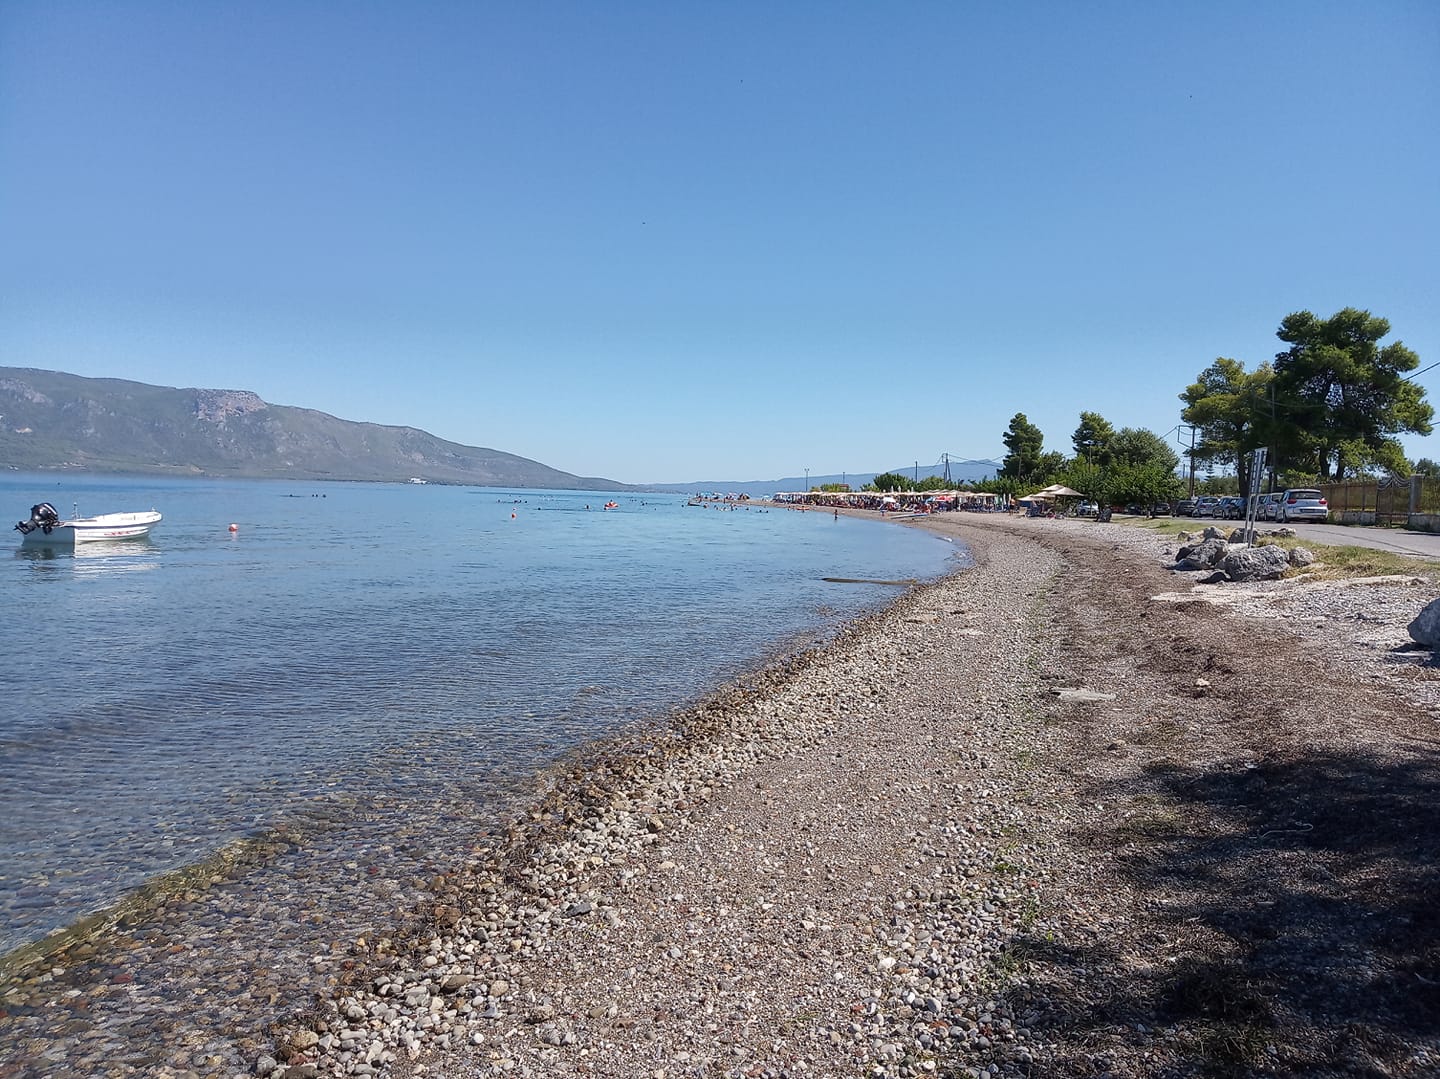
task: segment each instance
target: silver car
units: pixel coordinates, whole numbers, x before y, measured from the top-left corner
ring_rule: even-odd
[[[1287,522],[1295,520],[1328,520],[1329,512],[1327,502],[1319,490],[1310,488],[1286,490],[1276,504],[1276,521]]]

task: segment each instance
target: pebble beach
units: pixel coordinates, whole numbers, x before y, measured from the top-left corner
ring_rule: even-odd
[[[958,514],[927,524],[971,546],[976,566],[912,591],[819,649],[785,659],[660,725],[588,748],[513,796],[507,828],[477,833],[460,805],[450,828],[334,865],[314,837],[277,834],[149,898],[105,931],[33,963],[6,985],[0,1017],[0,1076],[523,1076],[844,1076],[1156,1074],[1184,1059],[1185,1030],[1144,1025],[1120,1048],[1066,1046],[1042,978],[1031,976],[1016,941],[1139,935],[1130,902],[1074,837],[1114,811],[1078,798],[1079,781],[1118,766],[1114,739],[1088,733],[1098,765],[1077,750],[1076,732],[1091,722],[1090,691],[1118,724],[1140,711],[1206,707],[1190,669],[1155,676],[1105,658],[1105,617],[1088,618],[1074,570],[1083,565],[1089,591],[1192,589],[1192,581],[1165,569],[1173,541],[1148,532],[1076,522],[971,521]],[[1206,634],[1265,609],[1290,650],[1340,655],[1349,677],[1408,687],[1416,724],[1440,702],[1418,664],[1392,662],[1407,620],[1437,592],[1433,579],[1353,590],[1244,586],[1236,603],[1207,605]],[[1416,1045],[1405,1058],[1427,1067],[1434,1049]],[[1193,604],[1156,603],[1178,615]]]

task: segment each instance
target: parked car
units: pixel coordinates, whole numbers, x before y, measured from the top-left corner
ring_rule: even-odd
[[[1262,500],[1257,510],[1257,519],[1262,519],[1268,521],[1273,521],[1277,519],[1277,508],[1280,501],[1284,496],[1282,492],[1271,492],[1262,496]]]
[[[1129,515],[1139,515],[1143,514],[1144,510],[1139,504],[1132,503],[1125,506],[1124,512]]]
[[[1085,501],[1078,504],[1075,512],[1077,516],[1096,516],[1098,512],[1098,505],[1092,501]]]
[[[1290,489],[1285,491],[1277,503],[1277,522],[1287,522],[1298,519],[1318,520],[1323,521],[1328,520],[1329,512],[1327,502],[1319,490],[1310,488],[1303,489]]]
[[[1151,509],[1151,514],[1155,516],[1170,515],[1171,511],[1170,505],[1165,502],[1156,502]]]
[[[1233,519],[1238,520],[1244,518],[1246,514],[1246,499],[1241,496],[1225,496],[1220,499],[1220,511],[1219,516],[1226,519]]]
[[[1193,499],[1181,499],[1175,503],[1174,510],[1174,514],[1178,516],[1195,516],[1197,502]]]
[[[1197,500],[1194,516],[1204,517],[1219,518],[1221,501],[1218,496],[1204,496]]]

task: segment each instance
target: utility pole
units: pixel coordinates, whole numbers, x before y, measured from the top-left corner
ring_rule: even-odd
[[[918,459],[914,464],[914,474],[912,482],[914,485],[918,486]]]
[[[809,474],[810,470],[808,466],[804,468],[805,476],[805,488],[807,495],[810,491]]]
[[[1193,425],[1188,425],[1190,444],[1188,452],[1189,464],[1188,498],[1193,499],[1195,494],[1195,477],[1196,467],[1194,451],[1197,428]],[[1176,431],[1183,431],[1186,425],[1181,425]]]
[[[952,487],[950,467],[950,457],[948,452],[942,454],[942,459],[944,467],[944,480],[947,491]]]

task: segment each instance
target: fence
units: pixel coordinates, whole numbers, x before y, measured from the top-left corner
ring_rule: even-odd
[[[1372,480],[1322,484],[1320,489],[1328,504],[1332,521],[1339,523],[1419,528],[1431,531],[1440,531],[1440,479],[1415,476],[1379,481]]]

